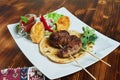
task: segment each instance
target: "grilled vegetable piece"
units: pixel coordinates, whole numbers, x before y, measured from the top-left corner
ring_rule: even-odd
[[[32,40],[32,42],[37,43],[39,43],[44,36],[45,30],[43,25],[42,22],[36,22],[31,29],[30,34],[30,36]]]
[[[56,23],[57,27],[57,30],[68,30],[70,26],[70,20],[68,16],[63,16],[59,18]]]

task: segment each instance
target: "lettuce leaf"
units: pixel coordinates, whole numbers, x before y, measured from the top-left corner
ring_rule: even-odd
[[[62,16],[64,15],[60,14],[59,14],[55,12],[51,12],[53,13],[47,13],[49,14],[45,15],[45,18],[52,19],[54,24],[55,23],[56,23],[58,19]]]

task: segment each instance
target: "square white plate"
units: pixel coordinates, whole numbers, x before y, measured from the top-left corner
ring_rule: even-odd
[[[42,55],[41,54],[39,51],[38,45],[33,43],[29,40],[23,37],[22,38],[18,38],[16,33],[15,28],[17,24],[17,23],[13,24],[8,25],[8,28],[13,38],[23,53],[33,64],[35,66],[46,76],[50,79],[54,79],[68,75],[76,72],[81,70],[82,68],[79,67],[73,62],[66,64],[59,64],[52,62]],[[94,49],[94,53],[95,51],[96,53],[95,55],[99,57],[101,59],[108,55],[109,54],[120,45],[120,43],[107,37],[100,33],[96,31],[94,32],[97,34],[98,38],[95,43]],[[77,18],[66,9],[63,7],[59,9],[54,12],[56,12],[61,14],[66,15],[70,17],[71,24],[70,25],[70,30],[74,30],[80,32],[82,32],[82,27],[84,27],[89,26]],[[84,55],[86,56],[81,57],[78,61],[80,64],[81,65],[86,68],[87,67],[97,62],[98,60],[90,55],[88,54]]]

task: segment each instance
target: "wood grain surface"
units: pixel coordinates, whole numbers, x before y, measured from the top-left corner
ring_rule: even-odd
[[[37,15],[38,16],[41,14],[45,14],[49,12],[53,11],[61,7],[65,7],[66,8],[73,14],[78,18],[98,31],[107,36],[111,38],[120,42],[120,0],[0,0],[0,69],[10,68],[10,67],[14,68],[21,67],[28,67],[33,66],[31,62],[27,59],[18,47],[10,34],[7,28],[7,25],[13,23],[15,23],[19,21],[21,15],[24,15],[28,13],[33,13]],[[120,80],[120,47],[119,47],[113,51],[113,52],[103,59],[105,61],[111,64],[112,67],[111,68],[107,66],[101,62],[98,62],[91,66],[87,68],[86,69],[98,79],[96,80]],[[59,79],[63,80],[94,80],[83,70],[61,78]]]

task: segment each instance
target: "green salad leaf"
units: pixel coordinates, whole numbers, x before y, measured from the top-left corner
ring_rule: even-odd
[[[28,21],[28,18],[24,16],[21,16],[20,19],[25,23],[29,22]]]
[[[89,28],[90,27],[84,27],[82,28],[84,32],[81,38],[82,43],[82,47],[85,48],[87,44],[92,43],[93,45],[96,39],[97,39],[97,35],[96,35],[94,30]]]
[[[64,15],[60,14],[59,14],[55,12],[50,12],[52,13],[47,13],[49,14],[45,15],[45,19],[46,18],[52,19],[54,23],[56,23],[58,19],[62,16]]]

